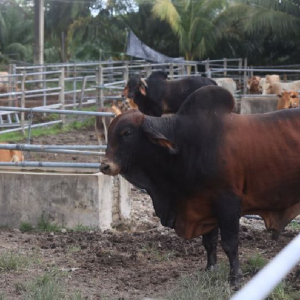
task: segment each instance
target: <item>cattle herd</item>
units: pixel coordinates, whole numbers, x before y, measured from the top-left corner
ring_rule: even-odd
[[[235,102],[234,98],[237,88],[236,82],[230,78],[219,78],[215,80],[200,76],[196,76],[175,80],[169,80],[165,72],[157,71],[145,79],[135,75],[129,79],[123,91],[124,101],[118,103],[114,102],[111,107],[100,108],[100,111],[113,112],[117,117],[112,118],[96,117],[95,132],[100,144],[107,144],[107,150],[100,167],[102,173],[113,176],[120,174],[134,185],[147,191],[151,197],[156,214],[160,219],[163,226],[172,227],[181,238],[190,239],[201,235],[207,254],[207,269],[214,268],[217,262],[216,250],[219,230],[221,237],[221,245],[229,260],[230,266],[229,279],[232,285],[238,286],[241,278],[238,250],[239,220],[241,216],[252,214],[261,216],[267,229],[272,231],[272,236],[275,240],[288,223],[300,213],[300,162],[299,158],[300,142],[300,110],[296,109],[299,105],[299,95],[300,81],[281,82],[279,75],[268,75],[264,78],[254,76],[248,80],[248,94],[278,94],[278,111],[266,114],[242,115],[234,113]],[[0,150],[0,161],[19,161],[24,159],[20,151]]]
[[[239,222],[240,216],[252,214],[261,216],[265,223],[266,228],[272,232],[272,237],[276,239],[288,223],[300,213],[300,162],[299,158],[300,142],[299,128],[300,124],[300,109],[287,109],[299,106],[297,81],[288,85],[280,82],[279,75],[270,75],[265,78],[253,77],[248,81],[249,93],[268,93],[276,86],[279,97],[278,111],[264,114],[244,115],[234,113],[234,96],[236,84],[232,79],[224,78],[216,81],[199,76],[176,80],[168,80],[166,74],[160,71],[145,79],[138,77],[131,77],[125,87],[123,93],[131,109],[124,111],[111,120],[108,130],[107,150],[100,167],[102,173],[113,176],[120,174],[135,186],[146,190],[151,197],[156,214],[160,219],[163,226],[173,228],[177,234],[185,239],[190,239],[201,235],[207,254],[207,269],[214,268],[217,262],[216,250],[219,230],[221,237],[221,245],[229,260],[230,266],[229,280],[233,286],[239,286],[241,276],[238,251]]]

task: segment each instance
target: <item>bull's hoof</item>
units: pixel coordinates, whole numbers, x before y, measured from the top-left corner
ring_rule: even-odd
[[[242,274],[241,276],[241,271],[239,270],[237,274],[233,275],[230,275],[229,277],[229,281],[231,286],[234,291],[240,290],[239,289],[241,286],[241,280]]]
[[[271,239],[277,241],[279,237],[280,233],[280,231],[274,230],[272,230]]]
[[[205,269],[205,271],[214,271],[218,270],[218,265],[216,264],[212,264],[214,265],[207,265]]]

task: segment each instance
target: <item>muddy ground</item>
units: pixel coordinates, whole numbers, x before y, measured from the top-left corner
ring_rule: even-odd
[[[34,232],[22,233],[18,230],[0,229],[0,255],[11,251],[28,257],[30,262],[26,266],[14,271],[0,270],[0,290],[5,299],[23,299],[26,289],[23,284],[30,282],[46,272],[60,272],[65,274],[62,278],[65,293],[73,294],[79,292],[83,299],[141,299],[148,297],[165,299],[183,276],[187,276],[205,268],[206,256],[201,241],[201,237],[188,241],[178,238],[173,230],[163,228],[155,216],[149,196],[134,188],[131,195],[132,199],[132,218],[121,228],[110,231],[100,232],[93,230],[87,230],[83,232],[73,232],[69,230],[65,232]],[[288,227],[277,242],[270,240],[270,234],[264,229],[262,221],[242,218],[240,236],[240,257],[242,264],[246,263],[251,256],[258,254],[267,259],[271,259],[286,245],[295,237],[298,231],[294,226]],[[45,137],[33,138],[33,144],[97,144],[93,129],[77,131]],[[26,159],[31,160],[38,159],[52,161],[98,162],[98,157],[78,157],[62,155],[25,153]],[[298,291],[299,281],[295,270],[288,278],[288,284]],[[218,260],[228,263],[219,244],[218,251]],[[245,281],[250,278],[245,275]]]

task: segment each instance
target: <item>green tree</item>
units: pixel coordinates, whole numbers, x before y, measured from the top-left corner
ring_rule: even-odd
[[[13,1],[4,1],[0,3],[0,51],[2,60],[9,61],[12,59],[19,61],[31,61],[32,54],[33,32],[33,26],[32,17],[28,11],[27,11],[17,3]]]
[[[221,24],[223,14],[222,13],[226,7],[228,1],[220,0],[200,0],[196,1],[190,0],[176,0],[172,1],[168,0],[155,0],[153,8],[153,14],[160,19],[166,21],[178,38],[180,49],[184,55],[186,60],[192,60],[196,58],[204,58],[209,52],[214,50],[218,42],[222,36],[222,29],[219,25]]]
[[[69,29],[74,22],[80,18],[85,18],[91,15],[90,9],[96,1],[94,0],[73,1],[49,1],[45,0],[45,38],[50,44],[56,48],[59,54],[61,60],[68,61],[72,54],[69,45],[70,40],[67,38]],[[65,38],[62,43],[62,33],[64,33]],[[64,45],[65,52],[63,53],[62,49]]]

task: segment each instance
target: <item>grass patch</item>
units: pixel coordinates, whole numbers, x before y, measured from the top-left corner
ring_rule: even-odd
[[[243,266],[242,265],[243,274],[247,276],[251,276],[252,277],[254,275],[267,264],[268,261],[259,254],[257,253],[249,258]]]
[[[11,252],[6,252],[1,254],[0,257],[0,270],[4,272],[18,270],[21,268],[26,267],[29,263],[29,258],[23,255],[16,253],[9,251]]]
[[[161,262],[161,261],[165,261],[170,260],[173,256],[174,258],[175,253],[172,251],[165,252],[161,250],[154,246],[150,246],[152,247],[146,247],[141,249],[140,251],[147,254],[153,258],[155,260]]]
[[[300,299],[299,291],[295,293],[292,288],[283,281],[276,287],[267,299],[270,300],[293,300]]]
[[[222,300],[229,299],[232,293],[231,288],[228,281],[228,274],[229,270],[224,264],[220,264],[216,270],[208,271],[199,271],[193,275],[184,277],[180,279],[177,286],[167,295],[167,299],[174,300],[197,300],[201,299],[210,300]]]
[[[37,225],[37,229],[41,231],[52,232],[57,232],[61,230],[62,228],[62,227],[54,223],[50,223],[46,218],[44,215],[42,215]]]
[[[53,273],[46,273],[43,275],[38,277],[31,282],[25,286],[25,292],[23,295],[22,299],[27,300],[59,300],[63,299],[70,300],[79,300],[84,299],[80,292],[76,292],[73,294],[68,294],[64,291],[66,290],[63,283],[63,275],[57,272]]]
[[[26,222],[22,222],[20,225],[19,229],[22,233],[32,231],[33,229],[32,225],[30,223]]]
[[[70,229],[74,232],[83,232],[96,231],[100,231],[98,230],[100,229],[95,226],[86,226],[81,224],[77,224],[74,228]]]
[[[68,247],[68,252],[71,253],[75,253],[81,251],[81,247],[79,246],[73,246],[69,248]]]
[[[300,224],[296,221],[291,221],[288,225],[287,227],[293,230],[297,230],[297,232],[300,228]]]
[[[87,117],[85,120],[81,121],[76,120],[62,126],[62,124],[55,124],[51,126],[47,127],[33,128],[31,131],[31,137],[37,137],[47,135],[55,135],[61,133],[90,127],[94,126],[95,121],[95,117]],[[25,136],[20,132],[13,132],[0,135],[0,142],[15,142],[26,139],[28,136],[28,130],[25,130]],[[57,115],[53,114],[54,115],[48,119],[50,120],[55,120],[57,119]],[[85,111],[92,111],[97,110],[93,107],[85,109]]]

